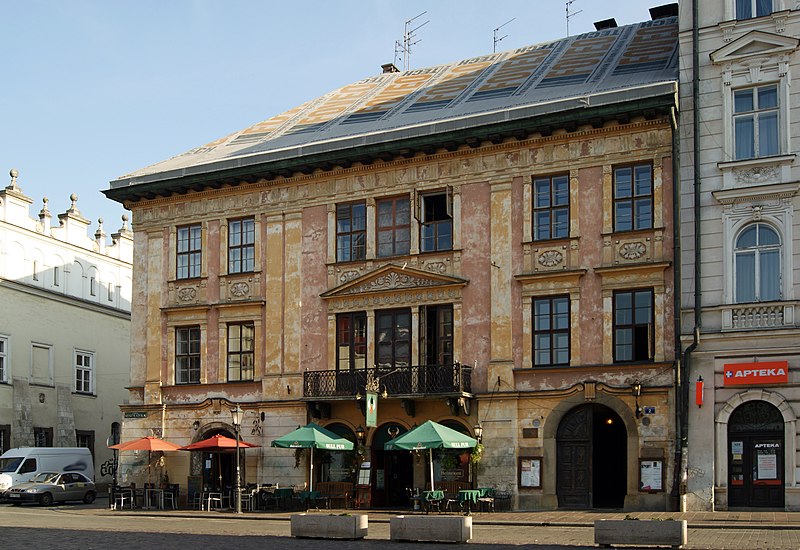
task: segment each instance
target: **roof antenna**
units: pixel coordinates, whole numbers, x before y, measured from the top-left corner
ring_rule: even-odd
[[[576,15],[582,13],[583,9],[576,12],[570,12],[571,5],[577,0],[566,0],[566,36],[568,37],[570,36],[569,25],[570,19]]]
[[[406,21],[404,28],[404,35],[402,43],[399,41],[395,41],[395,61],[401,52],[403,55],[403,70],[406,71],[410,69],[410,61],[411,47],[419,43],[422,39],[416,40],[415,32],[431,21],[428,20],[409,31],[409,28],[412,22],[423,15],[427,13],[427,11],[425,11]]]
[[[516,19],[515,17],[503,24],[493,30],[493,53],[496,53],[496,48],[498,43],[508,36],[507,34],[499,38],[498,37],[498,31],[503,27],[507,25]]]

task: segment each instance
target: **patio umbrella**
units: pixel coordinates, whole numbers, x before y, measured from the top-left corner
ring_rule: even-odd
[[[461,449],[474,448],[477,444],[477,440],[469,436],[441,424],[429,420],[401,436],[386,443],[383,448],[388,451],[400,449],[415,451],[429,449],[431,484],[431,490],[434,490],[433,458],[432,449]]]
[[[107,447],[118,451],[141,450],[148,450],[148,483],[150,482],[151,464],[151,452],[156,451],[171,451],[178,450],[181,446],[174,443],[152,436],[148,436],[124,442]]]
[[[210,451],[233,450],[237,447],[236,439],[225,436],[221,434],[217,434],[209,438],[179,448],[179,450],[194,451],[201,450]],[[260,445],[247,442],[240,439],[238,446],[241,448],[248,448],[259,447]]]
[[[346,451],[354,449],[354,443],[312,422],[272,441],[271,446],[283,448],[311,448],[310,466],[309,491],[313,490],[313,454],[315,448],[319,449],[337,451]]]

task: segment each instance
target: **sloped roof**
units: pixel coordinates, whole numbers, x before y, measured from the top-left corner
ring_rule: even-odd
[[[449,132],[526,119],[546,114],[611,104],[674,93],[678,74],[677,18],[671,17],[569,37],[559,40],[433,67],[379,75],[358,81],[231,135],[111,181],[111,189],[105,192],[113,199],[125,199],[125,192],[112,192],[117,188],[210,174],[338,151],[352,150],[378,143],[435,137]]]

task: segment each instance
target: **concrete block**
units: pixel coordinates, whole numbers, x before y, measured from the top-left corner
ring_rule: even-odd
[[[368,515],[364,514],[346,515],[333,515],[300,513],[291,515],[291,536],[302,538],[349,539],[361,539],[368,535]]]
[[[594,524],[594,533],[595,543],[602,546],[623,545],[636,545],[667,546],[679,548],[687,543],[687,522],[683,520],[597,520]]]
[[[416,515],[414,516],[397,516],[390,518],[390,539],[400,541],[451,542],[468,542],[472,537],[472,516],[442,516]]]

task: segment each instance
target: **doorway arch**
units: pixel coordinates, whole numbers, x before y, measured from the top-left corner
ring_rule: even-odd
[[[406,488],[413,485],[413,456],[411,452],[403,450],[385,451],[384,446],[388,441],[409,431],[406,427],[396,422],[390,422],[380,425],[375,431],[372,439],[371,448],[372,471],[371,476],[371,498],[372,506],[377,507],[403,506],[407,504]]]
[[[235,462],[235,451],[211,451],[204,450],[200,451],[191,451],[191,470],[193,474],[201,476],[203,490],[225,493],[230,491],[235,485]],[[198,434],[194,442],[205,440],[219,434],[233,439],[236,437],[234,431],[223,424],[217,424],[217,426],[209,426]],[[246,479],[242,461],[240,472],[242,479]],[[244,453],[241,453],[240,459],[244,459]]]
[[[559,507],[575,509],[598,508],[623,508],[627,492],[628,440],[627,430],[621,417],[612,409],[604,405],[593,403],[580,405],[568,411],[560,421],[556,435],[556,490]]]

